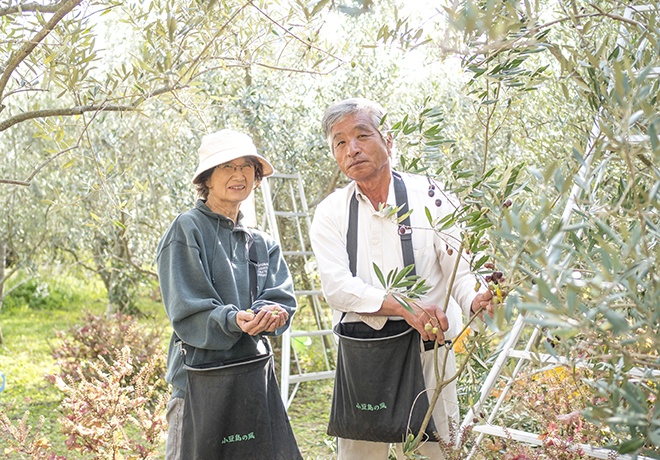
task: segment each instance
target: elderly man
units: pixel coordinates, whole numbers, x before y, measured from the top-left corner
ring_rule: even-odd
[[[364,369],[365,375],[351,374],[349,387],[360,386],[378,367],[385,368],[387,373],[406,372],[403,380],[418,379],[429,389],[435,389],[434,352],[428,344],[453,339],[462,330],[462,314],[469,315],[483,307],[491,315],[493,310],[492,295],[488,290],[475,291],[476,279],[465,260],[459,262],[447,310],[443,311],[445,297],[448,293],[448,281],[456,263],[460,241],[460,233],[456,228],[440,233],[431,228],[426,216],[425,207],[440,217],[453,212],[455,199],[424,177],[392,171],[392,136],[385,121],[383,108],[375,102],[364,99],[355,98],[338,102],[327,109],[323,118],[322,127],[333,155],[340,168],[351,181],[349,185],[332,193],[316,209],[311,230],[312,247],[318,263],[324,294],[334,313],[334,324],[368,326],[375,333],[390,324],[408,325],[419,334],[417,342],[422,369],[417,377],[398,368],[390,361],[377,363]],[[408,265],[414,260],[415,272],[431,287],[423,300],[410,305],[412,311],[392,296],[379,282],[374,264],[385,274]],[[379,439],[369,432],[369,423],[364,423],[363,429],[359,426],[351,428],[348,435],[338,434],[338,460],[384,460],[388,458],[390,443],[365,439]],[[438,434],[447,441],[451,424],[457,425],[459,416],[455,383],[445,387],[433,411],[433,421]],[[338,408],[338,387],[340,381],[336,379],[329,433],[334,434],[336,424],[342,425],[342,419],[359,416],[358,410],[352,414]],[[401,225],[383,209],[404,205],[412,211],[408,225]],[[419,451],[433,460],[445,458],[437,442],[426,442]],[[455,374],[455,359],[451,350],[441,346],[438,360],[443,363],[445,353],[450,353],[444,373],[447,378]],[[403,189],[403,198],[397,200],[398,189]],[[387,404],[369,407],[387,408]],[[339,391],[345,397],[345,387]],[[395,446],[400,453],[401,444]]]

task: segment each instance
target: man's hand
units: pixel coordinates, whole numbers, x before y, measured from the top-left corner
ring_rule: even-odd
[[[237,324],[242,331],[250,335],[255,336],[263,332],[272,332],[285,325],[289,317],[288,312],[278,305],[272,304],[261,307],[256,313],[251,310],[239,311],[236,316],[236,320]]]
[[[409,304],[414,309],[414,314],[406,310],[407,314],[402,316],[408,323],[419,332],[424,341],[435,340],[443,344],[445,338],[444,334],[449,328],[449,324],[447,316],[439,306],[432,304],[425,304],[418,302]]]
[[[479,316],[483,321],[483,310],[492,318],[494,315],[495,306],[493,300],[493,295],[490,290],[486,290],[486,291],[478,294],[474,299],[471,306],[471,312],[474,313],[479,312]]]
[[[412,327],[418,331],[424,341],[433,340],[440,342],[444,342],[444,334],[449,328],[448,318],[439,306],[430,304],[424,304],[420,302],[411,302],[409,306],[413,309],[413,313],[407,309],[389,293],[384,300],[379,311],[374,314],[381,316],[401,316]]]

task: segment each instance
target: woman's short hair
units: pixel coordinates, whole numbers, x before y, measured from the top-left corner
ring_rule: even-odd
[[[336,103],[327,108],[322,119],[322,129],[331,150],[333,152],[333,143],[331,138],[333,126],[343,118],[348,115],[359,113],[364,113],[368,115],[372,121],[374,128],[378,130],[384,139],[390,129],[389,124],[385,118],[385,111],[381,105],[368,99],[362,98],[350,98]]]
[[[209,191],[207,183],[215,168],[222,165],[218,165],[208,169],[203,172],[196,177],[193,182],[196,188],[196,192],[198,197],[204,200],[208,199]],[[248,162],[252,164],[254,168],[255,180],[255,184],[259,184],[264,176],[262,163],[255,157],[251,156],[242,157]]]

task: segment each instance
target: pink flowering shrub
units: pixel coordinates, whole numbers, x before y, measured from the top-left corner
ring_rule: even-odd
[[[52,353],[62,370],[60,374],[47,377],[65,396],[58,410],[61,415],[58,420],[60,430],[66,437],[66,448],[82,453],[86,459],[152,459],[163,458],[163,448],[166,429],[165,412],[169,394],[164,381],[165,355],[160,333],[156,328],[149,330],[138,324],[135,318],[127,315],[97,316],[86,314],[86,323],[67,332],[58,333],[61,345],[53,348]],[[66,460],[52,452],[62,452],[64,446],[53,449],[51,440],[41,433],[41,424],[35,428],[28,425],[28,413],[20,420],[11,421],[5,413],[0,413],[0,458]]]
[[[52,451],[50,441],[40,432],[44,422],[43,416],[40,420],[36,428],[29,425],[27,420],[30,413],[24,414],[23,418],[17,422],[13,423],[4,412],[0,412],[0,438],[3,449],[0,451],[0,455],[4,454],[4,458],[28,459],[63,460],[66,458],[55,455]]]
[[[164,346],[162,340],[163,333],[158,327],[146,328],[138,322],[134,316],[121,313],[110,315],[94,315],[87,312],[84,316],[82,325],[77,325],[66,331],[56,331],[59,341],[52,349],[51,354],[61,368],[61,377],[69,377],[77,381],[84,376],[93,376],[94,368],[84,364],[102,358],[110,363],[116,360],[122,349],[129,346],[134,374],[150,359],[154,368],[153,383],[160,383],[162,391],[166,390],[165,382],[163,377],[166,370],[166,359],[163,352]]]
[[[153,360],[147,360],[137,373],[134,372],[134,366],[130,348],[125,346],[117,355],[116,360],[111,363],[102,358],[90,363],[94,377],[87,377],[80,373],[80,379],[55,377],[55,384],[66,396],[61,406],[62,414],[59,420],[63,434],[68,435],[67,444],[68,448],[91,454],[93,459],[116,459],[120,458],[147,459],[159,458],[158,450],[163,443],[166,428],[165,413],[168,395],[159,391],[152,382],[156,366]]]

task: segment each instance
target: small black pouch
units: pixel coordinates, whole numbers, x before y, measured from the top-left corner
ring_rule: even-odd
[[[351,439],[378,442],[403,442],[408,432],[417,435],[429,406],[428,397],[425,390],[420,354],[420,335],[404,321],[390,321],[380,330],[376,330],[361,322],[351,323],[338,323],[333,330],[339,338],[339,343],[333,399],[328,430],[328,435]],[[426,434],[432,439],[436,439],[434,422],[432,418],[426,429]]]

